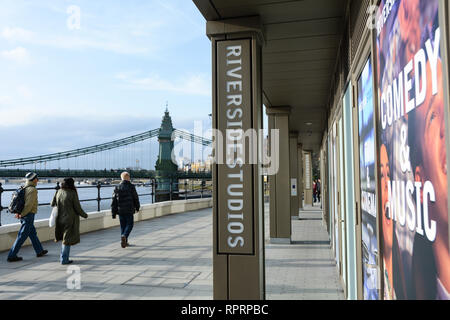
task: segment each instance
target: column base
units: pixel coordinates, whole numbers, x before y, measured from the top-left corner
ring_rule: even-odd
[[[270,238],[270,243],[273,244],[291,244],[291,239],[289,238]]]

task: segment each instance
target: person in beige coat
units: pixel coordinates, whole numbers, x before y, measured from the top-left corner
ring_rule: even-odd
[[[20,214],[16,214],[15,218],[20,219],[21,227],[16,240],[13,245],[8,255],[7,262],[15,262],[23,260],[23,258],[18,256],[17,255],[21,247],[28,237],[29,237],[36,253],[37,257],[41,257],[48,253],[48,251],[43,249],[42,245],[38,238],[34,223],[35,215],[38,210],[38,192],[36,187],[39,180],[36,173],[31,172],[26,175],[25,194],[25,206]]]
[[[65,178],[61,185],[61,189],[56,192],[51,204],[52,207],[57,206],[58,210],[58,214],[55,225],[55,242],[62,241],[62,246],[60,260],[61,264],[69,264],[74,262],[69,259],[70,247],[79,243],[80,241],[80,216],[87,219],[88,216],[82,208],[79,200],[78,195],[73,178]]]

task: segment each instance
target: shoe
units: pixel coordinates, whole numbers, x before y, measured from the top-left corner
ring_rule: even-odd
[[[17,257],[7,258],[8,263],[9,262],[14,262],[21,261],[24,259],[21,257],[15,256]]]
[[[40,257],[41,257],[47,254],[49,252],[46,250],[44,250],[35,256]]]
[[[66,262],[64,263],[65,262],[61,262],[62,265],[65,265],[73,263],[73,260],[70,260]]]
[[[126,246],[127,241],[125,236],[122,236],[121,239],[121,247],[123,248],[127,247]]]

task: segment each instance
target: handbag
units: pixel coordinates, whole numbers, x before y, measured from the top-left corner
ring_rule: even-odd
[[[49,220],[49,227],[53,227],[55,225],[58,214],[58,207],[56,206],[54,207],[53,207]]]

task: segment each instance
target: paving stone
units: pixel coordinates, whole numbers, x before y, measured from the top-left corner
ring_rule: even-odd
[[[133,286],[158,286],[162,284],[160,283],[163,283],[165,279],[163,278],[158,278],[146,277],[136,276],[124,283],[123,282],[124,285]]]
[[[114,297],[113,299],[121,300],[125,300],[130,299],[134,300],[138,299],[150,291],[153,287],[134,285],[111,285],[106,289],[101,292],[98,296],[99,299],[103,299],[103,297]]]
[[[191,290],[195,293],[198,291],[212,292],[213,288],[213,283],[212,279],[201,279],[198,278],[194,279],[188,284],[186,288]]]

